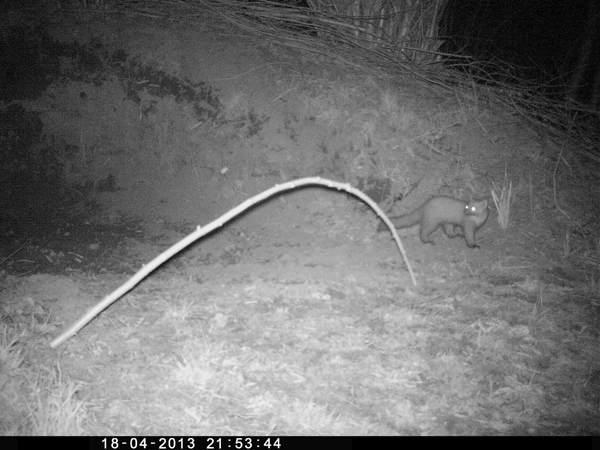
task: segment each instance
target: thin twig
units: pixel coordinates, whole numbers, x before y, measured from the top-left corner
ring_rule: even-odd
[[[310,177],[296,180],[277,185],[247,200],[204,227],[198,226],[196,230],[153,259],[117,289],[88,311],[65,331],[50,343],[50,347],[55,348],[73,336],[106,308],[131,290],[149,274],[173,256],[196,241],[256,204],[281,192],[309,185],[320,185],[332,189],[343,190],[357,197],[367,203],[385,223],[391,231],[400,252],[408,269],[413,285],[417,287],[417,282],[400,239],[394,226],[388,217],[370,197],[350,185],[316,177]]]
[[[0,260],[0,265],[1,265],[18,252],[28,243],[26,242],[22,244],[21,247],[20,247],[8,256],[1,261]]]

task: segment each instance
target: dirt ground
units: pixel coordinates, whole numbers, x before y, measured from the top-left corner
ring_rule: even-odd
[[[209,18],[195,23],[166,22],[127,14],[58,13],[42,17],[14,11],[3,18],[3,92],[1,100],[0,296],[2,385],[0,427],[3,434],[190,435],[599,435],[600,427],[599,266],[585,237],[572,231],[570,217],[590,198],[580,195],[548,138],[522,124],[521,118],[412,79],[383,80],[368,71],[256,37]],[[492,213],[476,237],[481,249],[469,249],[462,238],[448,239],[438,230],[434,246],[420,243],[416,229],[399,233],[419,284],[415,287],[390,233],[377,231],[380,220],[366,204],[345,192],[316,186],[289,191],[267,199],[170,259],[56,350],[48,345],[67,327],[168,247],[263,190],[294,179],[317,176],[348,183],[366,193],[391,215],[405,213],[435,194],[489,199]],[[500,229],[490,193],[506,180],[513,182],[509,228]]]

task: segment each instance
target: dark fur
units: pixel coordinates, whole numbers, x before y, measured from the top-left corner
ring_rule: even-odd
[[[406,228],[419,224],[421,242],[435,244],[429,237],[438,227],[442,226],[445,233],[449,238],[463,235],[469,248],[479,248],[475,240],[475,232],[483,226],[488,216],[488,205],[487,200],[466,202],[451,197],[437,196],[430,199],[418,208],[408,214],[390,218],[395,227],[399,229]],[[458,227],[463,233],[456,233]]]

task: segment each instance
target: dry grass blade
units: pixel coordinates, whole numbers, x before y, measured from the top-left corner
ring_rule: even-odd
[[[508,227],[508,223],[510,214],[510,204],[512,196],[512,181],[509,182],[505,179],[500,192],[500,197],[495,191],[499,189],[493,181],[494,188],[491,192],[497,211],[498,215],[498,221],[502,229],[506,229]]]

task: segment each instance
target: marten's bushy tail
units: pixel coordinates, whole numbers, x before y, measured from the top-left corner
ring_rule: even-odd
[[[415,210],[405,215],[389,218],[395,227],[399,229],[406,228],[419,224],[421,222],[423,215],[422,207],[420,207]]]

